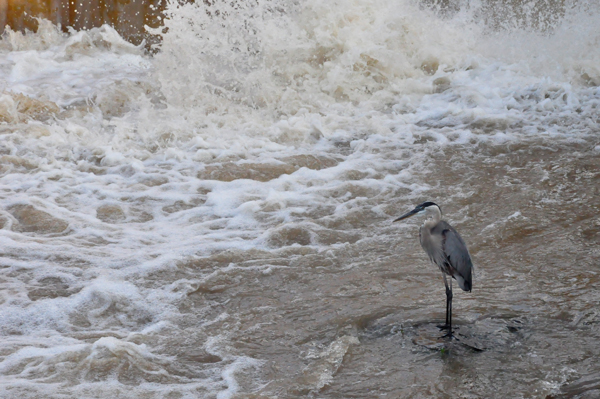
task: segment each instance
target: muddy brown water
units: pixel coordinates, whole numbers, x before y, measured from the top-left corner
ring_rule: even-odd
[[[260,367],[245,369],[238,377],[245,397],[315,397],[324,398],[415,397],[572,397],[591,398],[600,396],[600,329],[599,210],[600,163],[593,139],[574,142],[531,139],[516,144],[436,147],[429,148],[420,178],[431,187],[412,201],[396,201],[392,191],[384,198],[363,198],[350,219],[334,221],[328,214],[314,215],[306,221],[326,228],[335,225],[328,247],[308,247],[307,228],[281,230],[272,250],[232,250],[181,262],[175,275],[156,275],[163,284],[177,277],[212,272],[191,291],[179,309],[185,316],[179,331],[186,331],[186,337],[172,337],[171,353],[179,364],[227,361],[198,349],[196,345],[215,333],[225,333],[234,346],[229,350],[259,360]],[[435,326],[444,321],[445,297],[440,272],[429,262],[418,243],[418,220],[411,219],[405,226],[392,225],[391,219],[424,199],[438,201],[448,219],[467,240],[475,265],[474,289],[468,294],[455,287],[454,322],[459,341],[438,340],[441,333]],[[382,213],[372,212],[379,205]]]
[[[474,397],[575,398],[597,398],[600,394],[600,313],[598,305],[600,298],[600,217],[600,163],[596,139],[529,139],[517,142],[438,145],[424,141],[421,147],[399,148],[390,140],[376,150],[381,158],[414,159],[413,178],[427,188],[410,193],[404,188],[368,190],[359,169],[342,186],[328,195],[342,198],[349,212],[335,213],[330,202],[317,206],[283,226],[271,213],[278,209],[266,207],[256,214],[268,231],[263,247],[231,249],[183,257],[172,267],[129,278],[141,288],[166,287],[185,293],[169,323],[154,332],[134,332],[153,321],[152,311],[129,310],[127,300],[96,295],[90,306],[70,314],[70,328],[61,334],[93,345],[91,349],[67,352],[47,365],[38,356],[3,369],[7,375],[20,374],[37,382],[66,384],[55,393],[67,393],[82,381],[116,380],[124,386],[150,382],[174,387],[172,397],[181,397],[176,387],[189,381],[216,380],[222,383],[193,391],[200,397],[218,397],[217,392],[236,385],[236,398],[261,398]],[[475,264],[473,291],[465,294],[455,286],[454,321],[457,340],[444,340],[436,326],[444,322],[445,298],[440,271],[428,261],[418,242],[418,217],[401,224],[390,221],[423,200],[435,200],[467,242]],[[68,298],[82,289],[61,277],[29,278],[27,269],[6,269],[5,284],[17,278],[24,282],[30,301]],[[15,206],[9,210],[16,220],[13,231],[61,237],[66,227],[57,217],[29,206]],[[58,255],[45,259],[72,269],[75,276],[86,272],[86,261]],[[226,182],[249,173],[230,162],[215,169]],[[279,164],[257,166],[259,180],[279,177],[288,170]],[[145,346],[162,355],[156,358],[135,352],[141,347],[113,348],[111,338]],[[338,154],[330,154],[324,169],[347,156],[347,147],[340,144]],[[166,209],[174,213],[205,204],[200,200]],[[376,180],[402,172],[391,168],[370,175]],[[108,207],[96,216],[117,224]],[[4,337],[19,337],[18,325]],[[90,245],[104,247],[109,241],[90,241]],[[25,344],[9,345],[6,355]],[[11,384],[10,395],[24,391]],[[225,370],[231,365],[236,366],[230,377]],[[103,394],[83,390],[93,398]],[[216,218],[214,229],[222,228]]]
[[[336,2],[275,0],[267,2],[169,3],[159,52],[151,56],[128,44],[109,26],[66,35],[46,20],[35,34],[6,33],[0,44],[0,398],[208,398],[600,398],[599,221],[600,146],[597,2],[501,2],[379,1]],[[391,221],[425,200],[437,202],[469,246],[475,265],[473,292],[454,290],[455,341],[440,339],[446,304],[442,277],[418,244],[418,217],[399,224]]]

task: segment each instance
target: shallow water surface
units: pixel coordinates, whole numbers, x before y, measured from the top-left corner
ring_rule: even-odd
[[[256,4],[169,4],[160,50],[153,57],[124,41],[108,26],[66,36],[46,22],[37,34],[9,34],[0,44],[0,318],[0,389],[5,397],[268,398],[464,397],[591,398],[600,396],[600,289],[600,194],[600,68],[598,6],[585,2],[519,11],[516,15],[464,1],[453,10],[408,1],[364,0],[343,4],[279,1]],[[419,217],[398,224],[391,221],[424,200],[435,201],[467,242],[475,264],[473,292],[455,290],[453,306],[456,341],[441,340],[437,325],[445,320],[445,297],[441,272],[429,262],[418,242]]]

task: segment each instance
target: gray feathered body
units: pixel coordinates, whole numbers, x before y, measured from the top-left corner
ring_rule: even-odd
[[[464,241],[456,230],[451,225],[444,221],[428,220],[420,229],[420,241],[421,245],[430,258],[432,262],[438,266],[442,272],[456,279],[461,289],[465,291],[471,291],[472,285],[472,271],[473,267],[470,255]]]

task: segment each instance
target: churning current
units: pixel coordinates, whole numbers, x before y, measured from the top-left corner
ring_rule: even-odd
[[[110,26],[66,34],[42,19],[37,33],[8,32],[0,42],[0,396],[8,398],[455,398],[600,398],[600,46],[600,7],[593,1],[479,2],[419,2],[408,0],[274,1],[169,3],[162,27],[152,32],[162,39],[152,53],[127,43]],[[442,275],[419,247],[417,218],[392,225],[392,220],[424,201],[435,201],[466,241],[474,262],[473,291],[454,290],[453,324],[460,341],[438,341],[446,310]]]

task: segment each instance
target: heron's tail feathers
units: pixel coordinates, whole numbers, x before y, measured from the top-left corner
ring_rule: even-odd
[[[457,274],[454,276],[458,283],[458,284],[463,291],[465,291],[470,292],[472,288],[472,283],[470,279],[466,280],[461,276]]]

